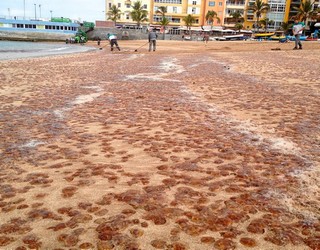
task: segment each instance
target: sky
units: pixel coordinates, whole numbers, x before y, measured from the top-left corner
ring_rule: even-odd
[[[7,19],[9,15],[12,19],[15,16],[23,19],[24,13],[24,3],[25,5],[25,13],[26,19],[30,18],[35,19],[35,15],[39,19],[41,11],[41,18],[51,18],[51,13],[53,17],[66,17],[77,20],[82,21],[86,21],[93,22],[97,20],[105,20],[105,0],[0,0],[0,18],[6,17]]]

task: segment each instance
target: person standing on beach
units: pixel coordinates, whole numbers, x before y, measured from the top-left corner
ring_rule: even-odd
[[[115,45],[120,52],[120,48],[117,41],[117,36],[115,34],[111,34],[109,33],[108,32],[107,37],[110,43],[111,47],[111,51],[113,51],[113,46]]]
[[[149,42],[149,52],[153,49],[154,52],[156,49],[156,42],[158,35],[157,36],[156,31],[154,28],[153,30],[149,32],[148,38]]]
[[[205,44],[206,46],[209,40],[209,34],[208,33],[204,33],[203,40]]]
[[[302,44],[300,40],[300,37],[303,31],[305,26],[304,27],[304,23],[298,21],[300,20],[296,19],[295,18],[295,22],[292,28],[293,34],[295,37],[295,47],[292,49],[298,49],[298,45],[300,50],[301,48],[302,50]]]

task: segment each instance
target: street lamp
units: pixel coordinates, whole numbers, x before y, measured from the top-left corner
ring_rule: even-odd
[[[36,4],[34,4],[35,10],[35,20],[37,20],[36,9]]]
[[[54,11],[50,10],[51,16],[51,20],[52,18],[52,12]]]
[[[41,4],[39,4],[39,13],[41,19]]]
[[[24,1],[24,21],[25,19],[25,0]]]

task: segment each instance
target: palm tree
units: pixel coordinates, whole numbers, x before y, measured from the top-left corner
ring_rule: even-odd
[[[190,36],[192,35],[190,29],[191,31],[191,27],[193,23],[195,23],[196,20],[195,19],[191,14],[189,14],[182,19],[187,27],[188,31],[189,29]]]
[[[170,23],[169,19],[166,18],[165,15],[167,12],[167,7],[165,6],[161,6],[157,9],[156,13],[159,14],[161,14],[162,18],[160,22],[158,23],[162,26],[163,26],[164,31],[163,32],[163,40],[165,40],[165,34],[166,26]]]
[[[312,15],[311,19],[313,20],[320,21],[320,7],[318,7],[314,12]]]
[[[292,28],[292,24],[290,24],[287,22],[283,22],[281,25],[281,30],[283,30],[285,35],[288,35],[289,34],[289,30]]]
[[[260,23],[264,26],[265,30],[266,32],[268,28],[268,25],[270,25],[274,24],[274,21],[269,19],[270,18],[265,18],[261,20],[260,19]]]
[[[241,23],[236,23],[235,25],[235,29],[239,31],[240,32],[243,27],[243,24]]]
[[[157,14],[161,14],[162,17],[165,17],[165,15],[167,12],[167,7],[165,6],[160,6],[157,10],[156,12]]]
[[[218,17],[216,12],[214,11],[208,11],[205,17],[206,21],[211,24],[211,31],[212,29],[213,24],[214,20],[215,19],[219,20],[217,21],[220,22],[220,18]]]
[[[159,23],[163,28],[163,40],[165,40],[165,34],[166,26],[170,23],[169,19],[168,19],[165,17],[163,17],[161,21]]]
[[[254,4],[249,6],[248,6],[247,10],[251,10],[255,13],[256,17],[256,25],[258,28],[258,33],[259,31],[259,21],[262,14],[268,12],[270,8],[269,4],[263,2],[263,0],[256,0]]]
[[[108,20],[110,20],[114,21],[115,26],[116,26],[116,22],[119,18],[120,20],[121,14],[122,14],[120,9],[119,8],[118,9],[116,5],[112,5],[110,9],[107,14],[108,16]]]
[[[138,2],[134,2],[132,6],[131,6],[133,9],[130,13],[132,20],[137,22],[137,26],[140,27],[141,22],[145,22],[148,21],[147,15],[148,17],[148,11],[144,9],[141,1],[136,1]]]
[[[238,10],[234,12],[232,12],[231,16],[235,19],[235,23],[237,24],[241,18],[242,17],[242,13]]]
[[[317,11],[318,10],[314,10],[314,2],[309,1],[311,0],[306,0],[305,2],[301,2],[301,3],[300,7],[294,7],[292,8],[298,11],[298,12],[295,18],[297,18],[301,20],[306,24],[307,19],[312,18],[315,14]]]

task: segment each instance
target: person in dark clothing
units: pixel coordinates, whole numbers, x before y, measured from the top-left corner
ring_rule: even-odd
[[[149,53],[151,50],[155,51],[156,49],[156,42],[158,35],[157,36],[156,31],[154,28],[151,32],[150,30],[148,37],[149,41]]]
[[[107,37],[110,43],[111,47],[111,51],[113,51],[113,46],[115,45],[120,52],[120,48],[117,41],[117,36],[113,34],[109,34],[108,32]]]

